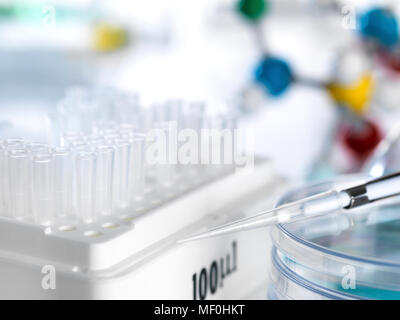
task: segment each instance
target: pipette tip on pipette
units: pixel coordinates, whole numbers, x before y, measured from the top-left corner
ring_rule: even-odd
[[[228,225],[224,225],[211,230],[210,230],[200,233],[195,234],[188,237],[179,240],[176,242],[180,244],[199,240],[200,240],[218,236],[229,233],[234,232],[232,231],[230,232],[225,229]]]
[[[282,205],[274,209],[260,213],[256,215],[242,219],[211,229],[208,231],[188,237],[179,241],[179,243],[183,243],[222,235],[242,231],[271,226],[281,223],[285,223],[292,222],[309,217],[328,214],[370,203],[372,199],[368,198],[366,186],[370,186],[386,180],[393,177],[387,177],[354,187],[340,191],[332,190],[325,192],[293,202]],[[388,192],[384,192],[386,196],[390,196]]]
[[[179,240],[178,243],[184,243],[203,239],[220,236],[243,231],[255,229],[257,228],[270,226],[283,221],[282,220],[281,217],[283,213],[278,207],[278,209],[274,209],[263,212],[250,217],[243,218],[220,226],[216,227],[204,232],[192,235],[186,238]]]

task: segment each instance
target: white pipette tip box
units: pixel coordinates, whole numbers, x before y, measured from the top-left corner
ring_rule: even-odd
[[[0,299],[215,299],[263,298],[265,294],[269,253],[269,236],[265,229],[185,244],[177,244],[178,240],[192,233],[203,231],[215,225],[252,214],[262,207],[272,205],[276,195],[285,183],[276,175],[269,161],[256,161],[254,168],[232,171],[211,179],[199,176],[203,181],[191,182],[194,187],[180,185],[185,191],[149,197],[148,205],[119,214],[101,217],[94,223],[72,225],[56,222],[49,227],[0,216]],[[254,292],[261,292],[261,296],[254,297]]]

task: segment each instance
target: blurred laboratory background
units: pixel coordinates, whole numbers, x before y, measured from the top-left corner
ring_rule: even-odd
[[[224,108],[239,117],[239,127],[253,133],[255,156],[272,159],[278,173],[297,181],[324,179],[337,174],[361,171],[375,175],[396,167],[396,144],[400,130],[400,54],[398,22],[400,18],[400,7],[397,1],[259,0],[148,0],[144,1],[48,0],[1,0],[0,8],[0,136],[5,139],[24,136],[36,142],[53,143],[54,126],[67,101],[75,107],[88,108],[82,101],[82,95],[97,96],[88,103],[113,104],[116,97],[104,94],[112,91],[141,98],[139,104],[148,105],[172,99],[205,102],[209,108]],[[134,103],[129,98],[122,103]]]

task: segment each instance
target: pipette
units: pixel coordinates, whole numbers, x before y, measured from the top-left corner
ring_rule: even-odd
[[[330,214],[359,207],[370,203],[400,195],[400,172],[396,173],[372,180],[366,183],[357,185],[340,191],[332,190],[282,205],[274,209],[262,212],[253,216],[241,219],[186,238],[179,241],[180,243],[208,238],[216,236],[270,226],[281,223],[293,222],[310,217]]]

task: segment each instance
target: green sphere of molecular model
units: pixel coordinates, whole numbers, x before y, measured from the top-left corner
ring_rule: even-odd
[[[254,21],[258,21],[267,11],[269,6],[268,5],[268,1],[264,0],[240,0],[238,4],[238,8],[237,8],[240,13],[249,20]]]

